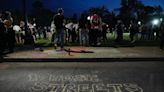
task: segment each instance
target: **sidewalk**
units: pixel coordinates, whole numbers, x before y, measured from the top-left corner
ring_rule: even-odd
[[[92,51],[95,53],[75,53],[71,52],[70,55],[68,52],[64,51],[55,50],[52,47],[48,48],[44,48],[44,51],[39,51],[39,49],[31,50],[17,51],[13,53],[5,55],[7,56],[3,58],[6,59],[24,59],[22,60],[31,59],[40,59],[38,60],[45,59],[52,59],[56,60],[61,59],[90,59],[90,60],[94,58],[95,59],[129,59],[137,59],[141,58],[141,59],[145,58],[149,58],[150,60],[155,58],[156,59],[161,59],[161,61],[164,57],[164,50],[161,50],[157,47],[122,47],[118,48],[108,47],[66,47],[67,49],[70,48],[72,50],[83,50]]]

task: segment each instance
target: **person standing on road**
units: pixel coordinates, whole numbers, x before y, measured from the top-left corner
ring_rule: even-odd
[[[12,16],[11,18],[11,13],[8,11],[5,12],[4,22],[6,30],[5,29],[6,33],[7,45],[9,50],[9,54],[10,53],[14,52],[15,42],[16,42],[15,37],[15,31],[13,29],[13,24],[12,26],[13,20]]]
[[[123,39],[123,24],[121,20],[118,20],[116,25],[116,29],[117,35],[115,42],[118,44],[120,44],[120,43]]]
[[[62,51],[64,48],[64,22],[65,24],[64,10],[61,8],[59,8],[58,11],[59,12],[55,15],[53,21],[54,19],[54,22],[56,29],[55,37],[54,42],[54,48],[56,49],[58,44],[59,44]]]
[[[3,12],[0,12],[0,59],[3,55],[3,53],[5,49],[5,27],[3,22],[3,18],[4,16]]]
[[[102,29],[101,25],[102,23],[100,15],[99,17],[96,13],[92,15],[90,21],[91,26],[90,35],[91,33],[90,37],[91,43],[90,44],[94,46],[97,46],[98,38],[101,28]]]
[[[87,19],[84,14],[81,14],[81,18],[79,20],[79,37],[80,45],[83,46],[87,46],[88,44],[88,37],[89,39],[88,35],[87,24]]]
[[[131,41],[131,43],[133,43],[137,40],[134,38],[135,36],[138,32],[138,25],[136,21],[131,21],[130,28],[130,36],[129,34]]]

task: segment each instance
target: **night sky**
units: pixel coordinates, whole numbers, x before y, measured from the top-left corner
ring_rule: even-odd
[[[104,5],[105,6],[110,10],[112,10],[120,7],[120,0],[39,0],[43,2],[45,7],[51,9],[52,11],[56,11],[57,9],[57,8],[61,7],[64,8],[65,12],[66,17],[67,16],[71,16],[75,13],[79,14],[81,12],[85,10],[86,10],[91,7],[102,6]],[[0,9],[15,10],[21,10],[22,6],[21,8],[21,1],[19,0],[0,0]],[[161,5],[164,9],[164,0],[140,0],[146,5],[154,6]],[[27,0],[28,8],[28,12],[30,12],[31,8],[31,4],[35,1],[37,0]]]

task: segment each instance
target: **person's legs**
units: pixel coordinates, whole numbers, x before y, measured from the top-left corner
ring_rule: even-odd
[[[55,32],[54,32],[51,37],[51,41],[53,44],[55,37]]]
[[[19,34],[17,32],[15,36],[16,42],[17,43],[21,42],[19,40]]]
[[[83,38],[83,45],[86,46],[88,45],[88,33],[86,29],[84,29]]]
[[[46,39],[47,39],[46,31],[44,29],[43,34],[43,38]]]
[[[159,38],[159,31],[157,29],[156,34],[156,39],[154,40],[158,40]]]
[[[82,29],[82,45],[85,46],[86,46],[87,40],[86,42],[87,38],[87,34],[86,29]]]
[[[89,34],[87,30],[86,29],[85,35],[85,39],[87,47],[89,44]]]
[[[121,31],[117,31],[117,37],[115,42],[118,44],[120,44],[123,39],[123,32]]]
[[[94,39],[93,37],[94,46],[98,45],[97,44],[98,36],[99,33],[97,29],[94,30],[94,36],[93,34]]]
[[[7,35],[8,37],[8,46],[9,52],[13,52],[14,51],[15,43],[15,30],[14,32],[13,28],[9,28],[8,31]]]
[[[91,29],[90,32],[90,37],[89,35],[90,41],[90,45],[93,45],[94,43],[94,39],[95,33],[93,29]]]
[[[64,29],[60,29],[59,36],[59,43],[62,50],[64,47]]]
[[[107,35],[106,37],[107,32],[105,31],[102,32],[103,40],[104,42],[107,41]]]
[[[54,32],[54,37],[53,35],[54,41],[54,48],[56,49],[57,48],[57,44],[59,39],[59,34],[57,29],[55,34]]]
[[[123,40],[123,32],[121,31],[119,35],[120,35],[119,38],[119,42]]]
[[[76,40],[76,31],[74,29],[72,32],[72,42],[74,43]]]
[[[130,35],[131,43],[134,43],[137,38],[136,36],[138,35],[134,32],[131,32]]]
[[[41,39],[41,32],[39,30],[38,35],[39,37],[37,38]]]
[[[117,33],[116,40],[114,41],[119,42],[120,38],[120,34],[118,30]]]
[[[131,31],[130,36],[130,40],[133,41],[133,33]]]
[[[82,47],[83,43],[83,34],[82,33],[83,29],[80,29],[79,32],[79,38],[80,44]]]
[[[97,45],[100,46],[103,40],[103,35],[102,31],[98,30],[97,33]]]
[[[73,42],[71,41],[72,39],[72,32],[71,34],[72,30],[68,29],[68,42]]]

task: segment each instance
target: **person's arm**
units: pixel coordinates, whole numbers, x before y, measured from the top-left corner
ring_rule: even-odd
[[[64,28],[66,24],[66,20],[63,14],[63,24]]]
[[[90,21],[91,26],[93,23],[92,24],[93,16],[91,16]]]

